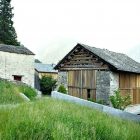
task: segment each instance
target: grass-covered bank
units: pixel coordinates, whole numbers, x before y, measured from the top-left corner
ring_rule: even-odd
[[[21,92],[25,94],[25,95],[31,99],[33,99],[36,95],[36,94],[35,90],[30,87],[29,87],[25,85],[12,83],[7,81],[0,80],[0,104],[6,104],[19,103],[24,102],[24,99],[18,94]]]
[[[84,139],[85,140],[96,140],[94,139],[101,140],[139,140],[140,136],[140,125],[133,122],[130,122],[119,119],[117,119],[90,108],[84,107],[74,104],[48,98],[46,98],[41,100],[20,105],[15,108],[11,109],[7,109],[3,108],[0,109],[0,139],[9,140],[22,140],[20,139],[45,140],[51,139],[58,140],[75,139],[80,140]]]

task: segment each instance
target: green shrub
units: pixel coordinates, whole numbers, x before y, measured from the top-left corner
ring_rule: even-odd
[[[43,94],[48,95],[50,95],[52,90],[56,87],[56,83],[57,81],[50,76],[43,76],[41,80],[40,78],[40,90],[41,90]]]
[[[33,87],[25,86],[20,86],[20,91],[24,94],[30,99],[32,100],[33,99],[37,96],[37,94],[35,90],[36,89],[31,88]]]
[[[63,86],[65,85],[60,85],[58,89],[58,92],[62,93],[67,94],[67,91],[65,87]]]
[[[112,96],[110,96],[110,100],[114,108],[120,109],[123,110],[127,107],[125,106],[127,106],[131,104],[131,96],[129,94],[125,96],[121,96],[120,92],[121,91],[117,90],[115,92],[114,90],[114,95]]]

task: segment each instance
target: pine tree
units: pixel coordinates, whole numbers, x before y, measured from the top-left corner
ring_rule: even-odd
[[[8,45],[12,45],[19,46],[20,44],[17,40],[17,36],[14,26],[13,28],[13,23],[12,19],[14,15],[12,12],[13,8],[12,6],[11,8],[11,3],[10,5],[11,0],[0,0],[0,43],[6,44]]]

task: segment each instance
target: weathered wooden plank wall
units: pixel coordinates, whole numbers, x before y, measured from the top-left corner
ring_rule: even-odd
[[[74,70],[72,71],[68,71],[68,86],[69,94],[73,96],[79,97],[85,99],[90,98],[95,100],[96,98],[96,71],[94,70]]]
[[[122,95],[130,94],[132,99],[131,102],[132,100],[132,104],[139,104],[140,102],[140,74],[123,73],[122,73],[120,73],[119,78],[119,87]]]

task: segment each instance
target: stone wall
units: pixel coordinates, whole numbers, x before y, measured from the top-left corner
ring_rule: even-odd
[[[14,79],[13,75],[17,75],[22,76],[22,82],[33,87],[34,87],[34,55],[30,55],[20,54],[5,52],[0,51],[0,78],[7,79],[12,80],[10,81],[14,80]]]
[[[67,90],[68,88],[68,83],[67,76],[67,72],[65,72],[59,71],[58,74],[58,84],[57,82],[58,86],[63,85],[64,85]]]
[[[106,104],[109,104],[109,96],[112,95],[113,95],[114,91],[118,89],[119,87],[119,74],[111,71],[97,71],[96,74],[96,98],[97,102],[99,100],[104,100],[108,103]]]
[[[96,101],[102,100],[106,101],[107,105],[109,103],[109,99],[110,87],[110,71],[97,71],[96,74]]]

